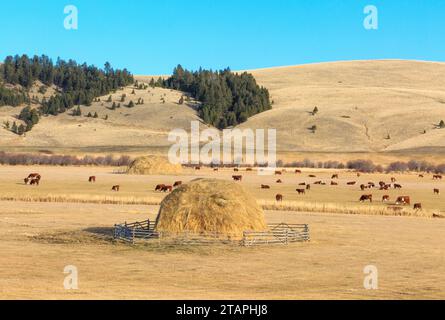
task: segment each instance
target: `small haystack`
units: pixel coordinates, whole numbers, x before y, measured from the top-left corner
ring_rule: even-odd
[[[159,156],[151,155],[149,156],[139,157],[132,162],[129,167],[127,171],[128,174],[141,175],[173,175],[178,174],[182,172],[182,168],[180,164],[171,164],[167,158]]]
[[[234,182],[214,179],[197,179],[189,183],[181,186],[163,200],[158,215],[155,228],[157,232],[165,232],[173,234],[180,234],[186,231],[194,233],[204,234],[217,233],[223,236],[241,239],[244,231],[267,231],[267,226],[264,216],[264,212],[258,205],[254,197],[247,192],[244,188]]]

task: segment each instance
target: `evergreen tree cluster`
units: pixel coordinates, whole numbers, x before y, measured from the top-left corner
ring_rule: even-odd
[[[29,96],[22,90],[21,89],[18,93],[16,90],[12,90],[5,87],[0,83],[0,106],[8,105],[13,106],[17,106],[21,105],[30,101]]]
[[[271,105],[269,93],[267,89],[258,85],[253,75],[246,73],[236,74],[227,69],[219,71],[205,70],[201,69],[195,72],[184,70],[180,64],[174,69],[172,77],[162,81],[164,87],[189,93],[194,98],[202,103],[199,109],[200,116],[205,122],[221,129],[239,124],[246,121],[250,117],[254,115],[265,111],[271,109]],[[151,86],[160,86],[161,79],[155,82],[153,78]]]
[[[25,125],[24,132],[30,131],[34,125],[38,123],[39,121],[39,112],[35,109],[34,109],[29,106],[24,108],[23,108],[18,117],[18,119],[19,119],[25,122]]]
[[[24,89],[29,89],[37,79],[48,86],[55,85],[61,89],[60,93],[42,102],[42,113],[47,114],[56,115],[62,113],[76,105],[83,104],[88,106],[99,96],[104,95],[119,88],[134,83],[134,78],[126,69],[120,70],[114,70],[109,63],[106,63],[103,70],[91,65],[83,64],[77,64],[74,60],[65,61],[60,59],[54,64],[50,58],[44,55],[40,57],[36,56],[30,58],[25,55],[20,56],[8,56],[0,67],[0,77],[5,83],[9,83],[15,85],[21,85]],[[0,90],[0,102],[3,95],[4,88]],[[17,105],[21,103],[15,103],[12,105]]]

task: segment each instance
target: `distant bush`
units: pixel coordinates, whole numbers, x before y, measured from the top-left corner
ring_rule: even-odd
[[[67,155],[48,155],[24,153],[25,154],[17,153],[12,153],[0,152],[0,165],[44,165],[67,166],[73,165],[82,166],[128,166],[131,162],[132,159],[128,156],[123,156],[116,158],[111,155],[94,157],[90,156],[79,157]]]
[[[359,159],[361,160],[357,160],[349,161],[346,165],[347,168],[350,169],[362,172],[376,172],[377,166],[370,160],[365,160]]]

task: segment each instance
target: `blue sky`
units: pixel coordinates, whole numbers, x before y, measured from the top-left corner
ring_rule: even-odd
[[[200,67],[216,69],[229,67],[233,70],[248,69],[329,61],[365,59],[407,59],[445,61],[445,1],[441,0],[225,0],[49,0],[42,1],[23,0],[19,1],[2,1],[0,9],[0,58],[13,54],[46,54],[54,58],[61,57],[102,66],[107,60],[115,67],[126,67],[135,74],[167,74],[179,63],[192,70]],[[370,31],[363,27],[364,14],[363,10],[366,5],[375,5],[379,11],[379,29]],[[63,10],[65,6],[71,4],[78,8],[79,30],[66,30],[63,25],[65,17]]]

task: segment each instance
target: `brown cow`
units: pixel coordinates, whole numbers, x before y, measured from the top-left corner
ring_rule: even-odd
[[[283,195],[279,194],[277,194],[276,197],[276,201],[282,202],[283,200]]]
[[[159,184],[155,187],[155,191],[161,191],[164,186],[165,188],[165,184]]]
[[[306,192],[306,190],[304,189],[297,189],[295,190],[299,193],[297,194],[305,194]]]
[[[234,181],[242,181],[242,176],[240,175],[233,175],[232,178]]]
[[[174,187],[178,187],[182,185],[182,181],[176,181],[173,186]]]
[[[442,180],[443,176],[442,178],[442,175],[433,175],[433,180]]]
[[[390,196],[388,195],[384,195],[382,198],[382,202],[388,202],[390,200]]]
[[[300,170],[296,169],[295,172],[296,174],[300,174],[303,172]]]
[[[323,182],[321,181],[318,181],[314,182],[314,185],[322,185]]]
[[[220,168],[213,168],[213,172],[214,170],[215,172],[220,170],[218,169]]]
[[[201,167],[200,166],[196,166],[195,169],[196,170],[201,170]]]
[[[435,194],[439,195],[440,194],[440,190],[438,189],[434,189],[433,193],[434,191],[434,195]]]
[[[91,183],[95,183],[96,181],[96,176],[90,176],[88,181]]]
[[[262,189],[270,189],[270,186],[268,185],[263,185],[262,183],[261,188]]]
[[[419,174],[419,178],[424,178],[424,175],[423,174]]]
[[[249,167],[250,168],[246,168],[246,172],[252,172],[253,170],[253,169]]]
[[[308,184],[306,187],[306,190],[310,190],[311,189],[311,185]]]
[[[161,192],[165,192],[169,191],[167,192],[172,192],[173,188],[172,186],[168,186],[166,185],[161,188]]]
[[[279,184],[283,183],[281,179],[279,179],[275,182]]]
[[[366,185],[362,184],[360,187],[361,190],[363,191],[368,188]]]
[[[402,186],[399,184],[395,184],[393,185],[394,189],[402,189]]]
[[[337,174],[333,174],[331,178],[332,179],[339,179],[339,175]]]
[[[306,183],[304,182],[299,184],[301,186],[306,186]]]
[[[119,192],[120,190],[120,186],[118,185],[116,185],[112,187],[112,191]]]
[[[275,175],[282,175],[282,171],[276,170],[275,173]]]
[[[355,181],[350,181],[352,182],[347,182],[347,185],[356,185],[357,182]]]
[[[372,182],[368,182],[368,187],[371,188],[375,188],[375,184]]]
[[[373,196],[371,195],[362,195],[359,201],[362,202],[364,202],[368,200],[371,202],[372,202],[373,198]]]
[[[35,179],[31,179],[30,184],[31,185],[39,186],[40,179],[33,178]]]
[[[418,203],[414,204],[414,210],[422,210],[422,204],[421,203]]]
[[[396,178],[392,177],[391,176],[391,181],[392,183],[396,182]]]
[[[336,186],[339,184],[337,182],[331,181],[331,186]]]
[[[316,178],[316,175],[309,175],[310,178]]]
[[[402,204],[403,205],[409,205],[411,204],[410,197],[408,196],[399,196],[396,201],[397,206],[398,205]]]
[[[239,169],[238,168],[234,168],[233,171],[235,172],[239,172]]]

